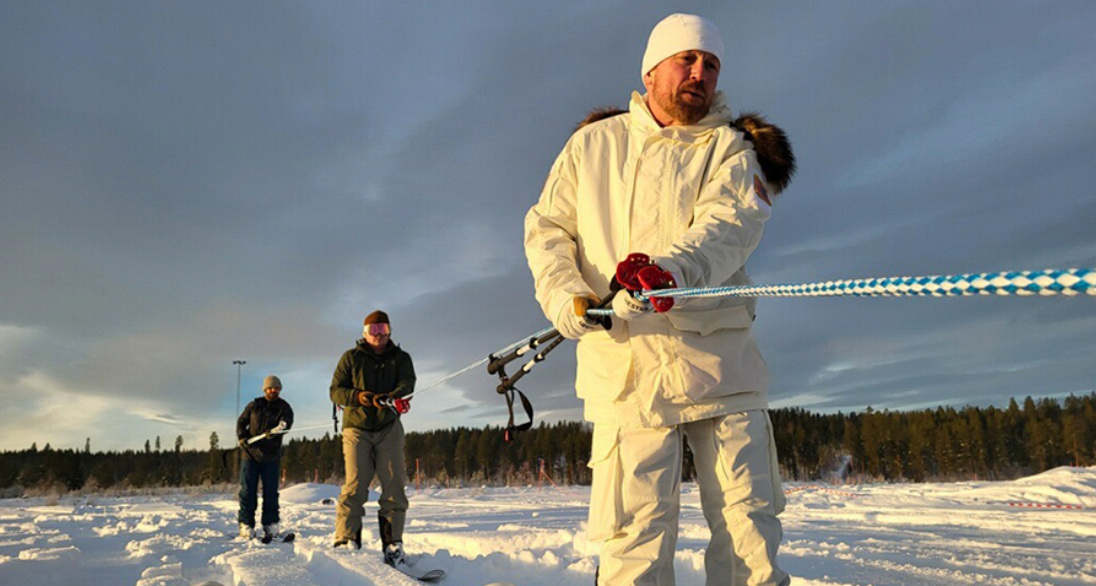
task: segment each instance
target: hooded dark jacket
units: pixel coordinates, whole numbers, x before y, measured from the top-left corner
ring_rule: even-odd
[[[358,392],[364,391],[396,398],[405,397],[413,392],[416,378],[410,355],[390,341],[381,354],[375,354],[363,338],[355,346],[343,354],[334,372],[330,389],[331,402],[344,408],[343,428],[356,428],[368,431],[376,431],[391,425],[400,415],[391,409],[378,409],[372,406],[362,406],[357,399]]]
[[[282,421],[286,422],[287,428],[291,428],[293,423],[293,412],[288,402],[280,398],[270,401],[264,396],[255,399],[247,405],[237,421],[237,439],[247,439],[266,432],[276,427]],[[270,462],[278,460],[281,454],[283,435],[278,434],[249,445],[242,450],[245,459],[262,462]]]

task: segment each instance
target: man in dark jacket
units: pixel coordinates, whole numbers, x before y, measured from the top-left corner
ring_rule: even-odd
[[[405,492],[406,476],[404,456],[404,431],[396,404],[398,400],[413,393],[416,378],[410,355],[390,341],[391,329],[388,315],[381,311],[375,311],[364,319],[363,336],[354,347],[343,354],[334,372],[330,389],[330,400],[343,408],[343,448],[346,479],[338,502],[334,545],[361,548],[362,519],[369,486],[375,474],[382,486],[378,512],[380,535],[386,563],[394,564],[404,561],[402,538],[408,501]]]
[[[237,435],[243,458],[240,473],[239,512],[238,516],[240,536],[249,539],[254,537],[255,516],[258,497],[258,485],[261,478],[263,488],[263,503],[261,521],[265,536],[273,537],[279,534],[279,501],[280,459],[283,434],[269,432],[287,430],[293,425],[293,411],[289,404],[279,396],[283,385],[277,376],[269,375],[263,381],[264,396],[256,398],[247,405],[237,421]],[[267,433],[269,435],[263,439],[249,445],[247,439]]]

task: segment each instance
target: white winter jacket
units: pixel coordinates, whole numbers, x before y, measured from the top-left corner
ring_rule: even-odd
[[[525,219],[525,249],[535,283],[536,297],[548,319],[556,322],[562,311],[571,311],[573,296],[592,294],[604,299],[617,264],[632,252],[644,252],[675,276],[680,287],[706,287],[749,283],[744,264],[759,242],[770,211],[768,188],[750,142],[728,124],[733,118],[720,92],[709,115],[694,126],[660,127],[650,113],[641,94],[633,93],[628,112],[576,130],[556,160],[538,202]],[[767,406],[768,371],[751,332],[755,301],[725,298],[702,300],[678,300],[668,313],[646,315],[630,322],[614,319],[613,329],[584,335],[577,344],[577,395],[584,400],[587,420],[629,426],[664,426]]]

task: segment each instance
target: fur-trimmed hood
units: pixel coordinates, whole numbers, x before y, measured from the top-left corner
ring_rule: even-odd
[[[752,142],[760,165],[774,195],[781,193],[789,183],[796,170],[796,163],[791,144],[784,131],[776,125],[769,123],[765,117],[756,112],[745,112],[732,122],[731,126],[746,135],[746,139]],[[576,127],[575,131],[589,124],[625,113],[628,111],[613,107],[593,109]]]

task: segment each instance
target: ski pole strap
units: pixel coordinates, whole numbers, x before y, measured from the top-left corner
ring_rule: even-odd
[[[506,374],[504,364],[497,365],[496,372],[501,380],[497,388],[497,393],[502,394],[506,400],[508,412],[508,422],[504,432],[504,440],[508,442],[513,441],[515,432],[529,429],[532,425],[534,417],[534,411],[532,405],[527,396],[514,386],[526,373],[530,372],[535,365],[544,360],[547,354],[562,343],[564,337],[557,333],[543,350],[539,352],[528,362],[524,365],[511,377]],[[520,401],[529,421],[519,425],[514,425],[514,406],[515,394]]]
[[[250,444],[250,440],[249,442],[241,446],[242,450],[246,452],[254,460],[259,460],[251,450]]]
[[[529,429],[533,422],[534,411],[531,403],[525,395],[514,386],[514,382],[522,377],[528,371],[523,367],[513,378],[506,376],[505,366],[498,366],[497,373],[501,381],[496,389],[497,393],[503,395],[506,402],[508,414],[508,421],[504,431],[504,441],[509,442],[513,441],[515,432]],[[514,400],[515,393],[518,397],[525,411],[528,421],[515,427]],[[557,338],[562,341],[562,335]]]
[[[242,446],[238,445],[228,449],[222,450],[221,453],[222,466],[227,469],[229,466],[228,458],[230,453],[242,454],[245,450],[254,460],[254,455],[251,451],[249,445],[244,445]]]
[[[526,395],[516,388],[511,386],[503,390],[500,384],[499,392],[505,397],[509,414],[508,422],[504,432],[504,441],[509,442],[513,441],[515,432],[529,430],[533,423],[534,410]],[[513,406],[515,393],[520,400],[523,408],[527,417],[527,421],[519,425],[514,425],[514,411]]]
[[[636,295],[637,299],[646,299],[659,296],[679,298],[756,297],[831,297],[842,296],[865,297],[900,297],[917,296],[950,297],[979,295],[1016,296],[1074,296],[1083,295],[1096,296],[1096,268],[1074,268],[1070,269],[1050,269],[1038,271],[1021,271],[856,279],[793,284],[753,285],[706,288],[685,288],[662,290],[644,290]],[[591,310],[601,314],[604,310]]]

